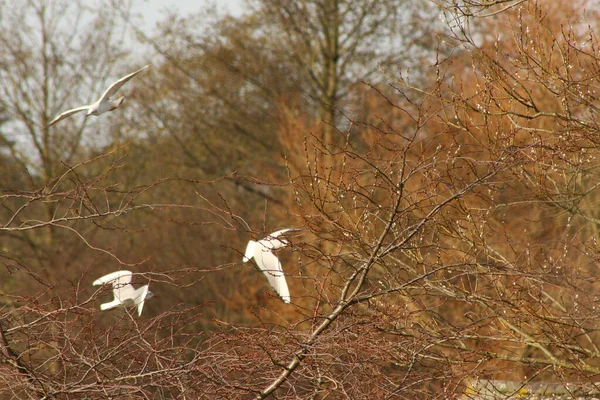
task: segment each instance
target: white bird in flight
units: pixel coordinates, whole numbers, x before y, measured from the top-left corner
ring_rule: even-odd
[[[283,272],[281,264],[277,257],[273,254],[272,250],[281,248],[290,244],[285,238],[279,238],[280,235],[289,231],[295,231],[299,229],[288,229],[280,230],[272,233],[258,242],[250,240],[247,245],[243,262],[247,262],[253,257],[259,269],[267,276],[268,281],[285,303],[290,303],[290,295],[286,280]]]
[[[124,84],[136,75],[150,66],[148,64],[142,68],[121,78],[112,84],[96,102],[88,105],[86,105],[68,110],[62,113],[52,120],[47,126],[51,126],[61,120],[79,112],[87,110],[86,117],[92,115],[96,115],[96,116],[115,109],[122,104],[124,100],[123,96],[112,101],[111,98],[121,87]]]
[[[138,315],[141,316],[145,300],[149,299],[154,296],[148,289],[149,285],[145,285],[137,289],[135,289],[131,284],[133,272],[126,270],[121,270],[106,275],[92,282],[94,286],[106,284],[111,284],[113,287],[114,300],[108,303],[101,304],[99,309],[105,310],[114,308],[120,306],[132,305],[137,306]]]

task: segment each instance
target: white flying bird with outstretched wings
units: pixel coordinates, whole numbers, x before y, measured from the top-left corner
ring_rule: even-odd
[[[269,282],[285,303],[290,303],[290,295],[285,276],[283,273],[282,266],[279,260],[271,251],[289,245],[289,241],[279,236],[290,231],[296,231],[299,229],[289,229],[283,229],[272,233],[260,241],[256,241],[250,240],[247,245],[243,261],[247,262],[253,257],[259,268],[266,276]]]
[[[137,307],[138,315],[141,316],[145,300],[150,299],[153,295],[148,289],[149,285],[145,285],[137,289],[135,289],[131,284],[133,272],[125,270],[121,270],[106,275],[92,282],[94,286],[106,284],[110,284],[113,288],[114,300],[108,303],[101,304],[99,309],[104,310],[111,309],[122,305],[123,306],[132,305]]]
[[[123,85],[133,77],[149,67],[149,65],[147,65],[142,68],[121,78],[112,84],[96,102],[90,104],[68,110],[62,113],[52,120],[48,125],[48,127],[76,113],[87,110],[86,117],[92,115],[96,115],[96,116],[115,109],[122,104],[124,97],[122,96],[117,99],[111,99],[120,88]]]

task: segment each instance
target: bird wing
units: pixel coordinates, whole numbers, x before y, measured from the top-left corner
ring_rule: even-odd
[[[68,117],[73,114],[86,110],[88,110],[90,106],[88,105],[87,105],[75,108],[66,111],[62,113],[58,116],[53,119],[47,126],[48,127],[49,127],[58,122]]]
[[[132,280],[132,272],[127,270],[121,270],[106,275],[94,281],[93,285],[111,284],[113,287],[113,294],[117,302],[122,303],[133,298],[133,295],[135,291],[134,287],[130,284]]]
[[[261,240],[260,243],[266,247],[272,249],[278,249],[285,246],[289,245],[289,242],[283,238],[279,238],[279,236],[289,231],[296,231],[299,229],[291,228],[279,230],[270,234]]]
[[[93,285],[111,284],[115,287],[123,286],[132,282],[132,272],[127,270],[121,270],[106,275],[94,281]]]
[[[112,96],[120,89],[122,85],[139,73],[149,67],[149,64],[140,69],[121,78],[115,82],[111,84],[111,85],[104,93],[99,100],[101,102],[108,100]]]
[[[245,254],[243,258],[243,262],[247,262],[248,261],[254,256],[254,252],[257,242],[250,240],[247,245],[245,252]]]
[[[258,266],[267,277],[268,281],[270,284],[286,303],[290,303],[290,295],[286,280],[283,272],[281,264],[277,257],[267,248],[260,247],[255,253],[254,256]]]
[[[149,285],[145,285],[137,289],[135,294],[137,295],[135,299],[133,300],[137,303],[138,316],[141,316],[146,297],[148,293],[149,287]]]
[[[295,228],[285,228],[271,233],[267,236],[272,237],[277,237],[289,231],[298,231],[301,229]]]

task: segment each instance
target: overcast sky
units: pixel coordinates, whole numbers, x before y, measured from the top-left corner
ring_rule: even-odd
[[[202,10],[209,4],[217,4],[219,11],[230,13],[234,15],[240,15],[243,11],[243,0],[136,0],[132,11],[143,16],[146,28],[153,28],[157,22],[164,18],[166,11],[175,11],[180,15],[185,16]]]

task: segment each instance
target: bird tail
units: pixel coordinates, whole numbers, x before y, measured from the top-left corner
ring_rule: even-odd
[[[115,100],[111,101],[111,106],[112,104],[111,110],[113,110],[115,109],[122,104],[124,100],[124,96],[121,97]]]

